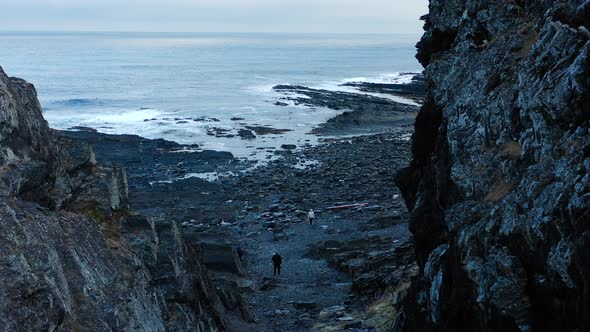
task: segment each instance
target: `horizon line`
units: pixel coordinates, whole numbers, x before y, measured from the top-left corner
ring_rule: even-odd
[[[35,33],[40,34],[86,34],[118,33],[123,34],[127,33],[150,34],[231,34],[266,34],[270,35],[275,34],[284,34],[317,35],[321,34],[342,35],[405,35],[409,36],[422,35],[423,32],[417,32],[413,33],[407,32],[303,32],[283,31],[279,32],[259,31],[248,31],[244,32],[232,31],[151,31],[129,30],[4,30],[0,29],[0,34],[16,33],[31,34]]]

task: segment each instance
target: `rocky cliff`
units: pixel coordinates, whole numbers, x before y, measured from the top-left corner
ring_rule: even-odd
[[[200,259],[200,248],[186,241],[178,226],[174,222],[137,215],[128,209],[126,174],[121,168],[97,164],[91,148],[79,141],[54,133],[43,118],[34,87],[23,80],[7,77],[0,67],[0,230],[0,331],[165,331],[203,331],[232,330],[247,313],[245,307],[234,316],[217,294]]]
[[[396,178],[411,212],[411,228],[416,240],[417,258],[421,271],[405,301],[402,315],[398,319],[398,327],[408,331],[582,331],[590,328],[590,1],[561,0],[457,1],[430,0],[430,13],[424,17],[426,31],[418,45],[418,58],[424,66],[429,86],[428,97],[416,120],[413,142],[413,162]]]

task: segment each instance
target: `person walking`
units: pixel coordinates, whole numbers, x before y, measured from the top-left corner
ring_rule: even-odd
[[[315,214],[313,210],[314,209],[310,209],[308,213],[308,220],[310,224],[311,225],[312,225],[315,218]]]
[[[274,267],[274,275],[279,275],[281,274],[281,270],[282,258],[277,252],[275,252],[272,257],[272,259]]]

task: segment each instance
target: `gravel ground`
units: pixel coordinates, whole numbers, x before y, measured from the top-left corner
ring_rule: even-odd
[[[223,152],[174,153],[188,147],[161,140],[147,140],[140,137],[124,135],[116,136],[83,131],[62,134],[84,140],[92,145],[100,162],[125,166],[129,174],[130,202],[133,209],[146,214],[161,214],[180,223],[191,240],[242,249],[246,273],[233,276],[209,269],[213,279],[252,281],[252,287],[230,286],[222,281],[218,287],[240,288],[256,319],[252,331],[333,331],[346,329],[353,331],[374,331],[365,322],[363,315],[365,307],[372,299],[366,296],[376,292],[372,289],[351,294],[352,277],[346,268],[333,266],[343,254],[363,273],[371,272],[376,256],[378,262],[390,260],[385,268],[374,273],[390,276],[406,270],[391,262],[392,251],[409,239],[406,207],[394,182],[395,173],[410,163],[413,111],[387,101],[358,95],[348,96],[344,103],[339,93],[322,92],[314,98],[306,99],[306,103],[352,109],[330,123],[329,128],[336,129],[341,138],[323,138],[321,145],[283,146],[273,151],[279,158],[246,173],[241,172],[253,163],[244,163]],[[208,172],[227,173],[231,171],[239,176],[223,177],[212,182],[198,178],[179,180],[188,174]],[[282,277],[273,279],[271,257],[276,250],[284,259]],[[327,206],[366,203],[366,207],[328,212]],[[317,221],[312,227],[306,222],[307,211],[313,208],[316,212]],[[380,289],[380,284],[369,279],[361,284]],[[360,132],[377,134],[353,137],[341,135]],[[384,128],[383,117],[392,119],[392,127]],[[231,270],[234,258],[228,258],[225,262]],[[238,290],[222,289],[231,293]],[[323,309],[339,305],[327,311]],[[331,243],[339,249],[330,248]]]
[[[351,276],[338,271],[322,260],[308,259],[310,249],[325,241],[336,241],[341,242],[377,238],[403,243],[410,235],[405,222],[407,217],[401,197],[393,184],[393,176],[398,168],[406,165],[410,147],[405,128],[392,133],[331,140],[324,144],[295,153],[286,153],[283,158],[241,177],[227,179],[221,184],[225,192],[235,192],[230,201],[232,206],[241,205],[236,222],[231,225],[234,231],[232,236],[246,254],[244,260],[250,279],[255,280],[256,290],[246,295],[256,317],[259,331],[313,331],[321,309],[343,304],[348,312],[362,311],[367,299],[351,295]],[[283,256],[283,270],[280,278],[274,278],[271,257],[275,250]],[[368,203],[368,207],[331,212],[324,209],[328,206],[344,204]],[[311,208],[316,211],[316,222],[310,226],[306,219],[306,211]],[[381,222],[386,216],[394,216],[402,221],[394,223]],[[368,327],[360,325],[348,330],[361,331],[373,331]],[[266,290],[260,290],[269,284],[276,286]]]

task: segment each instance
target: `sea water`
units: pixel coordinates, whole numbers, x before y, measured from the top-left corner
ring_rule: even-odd
[[[422,71],[414,57],[417,35],[268,34],[192,33],[0,33],[0,64],[8,75],[23,78],[35,84],[45,117],[52,128],[64,129],[81,126],[94,128],[101,132],[115,134],[135,134],[148,138],[163,138],[185,144],[198,144],[203,148],[229,151],[240,157],[253,156],[260,148],[317,141],[309,130],[339,113],[328,109],[273,105],[281,96],[271,90],[275,84],[294,84],[326,89],[351,91],[340,84],[354,81],[402,83],[412,76],[401,73]],[[259,136],[254,140],[214,137],[206,133],[212,127],[235,130],[247,125],[258,125],[294,131],[278,136]],[[206,121],[193,121],[199,117]],[[231,118],[244,118],[237,121]]]

